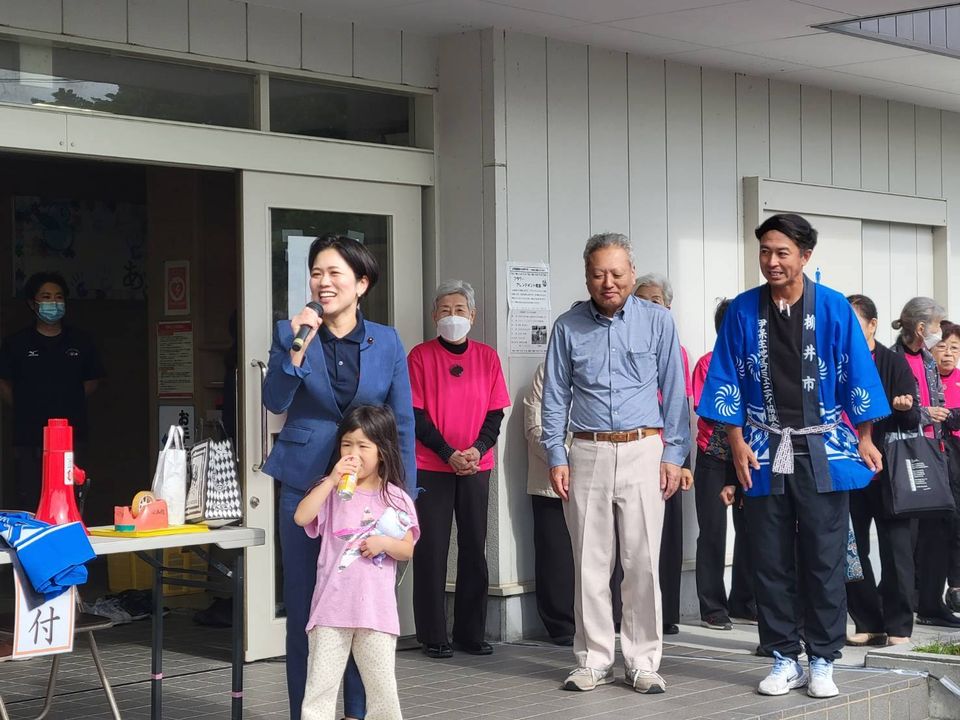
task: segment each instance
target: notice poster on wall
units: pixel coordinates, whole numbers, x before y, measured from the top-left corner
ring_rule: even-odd
[[[193,356],[193,340],[192,321],[180,321],[178,322],[160,322],[157,326],[157,394],[159,398],[192,398],[194,373]]]
[[[167,440],[167,436],[171,426],[178,426],[182,428],[185,448],[190,449],[194,443],[195,409],[193,405],[159,405],[158,410],[159,447],[163,448]]]
[[[164,266],[164,314],[170,316],[190,314],[189,269],[189,261],[183,260],[176,261],[165,261]]]
[[[549,265],[545,263],[507,263],[508,324],[509,346],[509,354],[517,356],[541,356],[545,354],[549,335],[550,321],[550,272]]]

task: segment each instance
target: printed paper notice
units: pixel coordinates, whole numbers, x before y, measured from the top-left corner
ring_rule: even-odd
[[[526,309],[549,310],[550,304],[549,267],[546,263],[534,264],[507,263],[508,279],[508,306],[510,310]]]
[[[518,356],[541,356],[545,354],[547,347],[549,332],[549,310],[522,309],[509,311],[510,354]]]
[[[194,366],[193,361],[193,342],[192,321],[182,322],[159,322],[157,329],[157,366],[158,378],[157,393],[159,398],[174,398],[191,397],[193,393]]]
[[[15,566],[14,577],[15,607],[15,619],[12,658],[26,658],[52,654],[71,652],[73,645],[73,636],[75,616],[75,588],[71,587],[53,599],[46,601],[34,592],[29,581],[24,581],[21,576],[22,571],[19,566]]]

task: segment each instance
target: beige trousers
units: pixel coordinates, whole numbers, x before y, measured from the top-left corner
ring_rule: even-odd
[[[366,691],[367,709],[366,720],[402,720],[395,673],[396,636],[367,629],[337,628],[316,626],[308,634],[309,651],[305,692],[301,714],[302,720],[335,720],[338,692],[349,655],[352,649]]]
[[[659,484],[659,467],[663,446],[659,436],[655,435],[633,442],[615,443],[575,439],[569,452],[570,485],[568,502],[563,505],[572,544],[575,569],[575,623],[574,651],[579,666],[605,670],[614,664],[615,638],[609,582],[615,563],[616,536],[619,532],[621,562],[624,576],[621,586],[623,609],[620,638],[627,669],[658,670],[662,654],[662,614],[659,581],[659,556],[664,513],[664,505]]]

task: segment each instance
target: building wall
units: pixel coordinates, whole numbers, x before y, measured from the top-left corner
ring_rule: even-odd
[[[585,295],[581,254],[584,242],[592,232],[625,231],[634,241],[639,272],[660,271],[671,277],[676,293],[673,309],[682,340],[694,360],[712,345],[715,336],[712,317],[717,298],[736,295],[744,286],[741,178],[750,175],[949,199],[950,225],[960,222],[960,115],[941,110],[636,56],[510,32],[489,30],[441,39],[439,177],[440,235],[439,276],[460,276],[482,286],[480,339],[498,346],[514,402],[498,449],[500,464],[491,498],[491,583],[528,588],[534,572],[529,502],[526,496],[526,450],[519,402],[539,359],[508,356],[504,274],[506,261],[550,262],[552,274],[552,308],[554,317]],[[691,570],[697,531],[692,494],[685,496],[684,558]],[[476,107],[467,124],[450,122],[445,109],[452,104],[463,110]],[[684,612],[696,613],[692,576],[685,579]],[[948,308],[960,309],[956,287],[951,285]],[[903,282],[896,267],[888,267],[891,282]],[[950,264],[957,261],[954,242]]]
[[[232,0],[0,0],[0,25],[106,43],[128,45],[130,50],[157,50],[188,54],[203,58],[254,63],[260,65],[315,72],[340,77],[431,88],[437,85],[437,40],[407,32],[363,27],[344,21],[332,21],[284,9],[258,6]]]

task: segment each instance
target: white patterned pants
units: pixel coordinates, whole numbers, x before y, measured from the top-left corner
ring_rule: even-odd
[[[338,692],[349,655],[352,651],[361,675],[366,693],[367,709],[366,720],[402,720],[397,688],[395,668],[396,636],[367,629],[321,627],[313,627],[308,634],[309,651],[305,692],[301,715],[301,720],[335,720]]]

